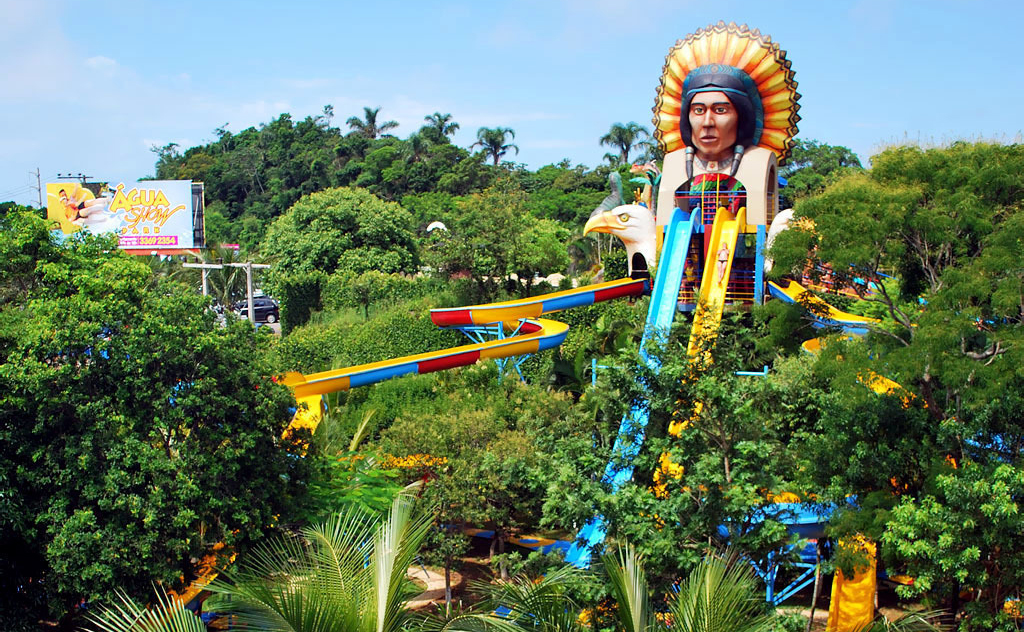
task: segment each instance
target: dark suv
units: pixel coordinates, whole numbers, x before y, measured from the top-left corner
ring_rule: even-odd
[[[255,316],[255,322],[260,322],[275,323],[280,319],[279,306],[272,298],[265,297],[254,297],[253,301]],[[236,302],[233,306],[234,311],[242,318],[248,318],[248,302],[245,300]]]

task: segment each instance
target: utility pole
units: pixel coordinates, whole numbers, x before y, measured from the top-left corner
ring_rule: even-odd
[[[255,329],[257,326],[254,310],[253,292],[252,273],[253,269],[266,269],[272,267],[267,264],[254,264],[251,262],[243,263],[228,263],[227,266],[244,268],[246,272],[247,282],[247,286],[248,316]]]
[[[37,189],[39,204],[39,208],[44,208],[43,203],[41,183],[41,177],[39,168],[38,167],[34,173],[37,179],[37,187],[34,187]],[[33,174],[33,171],[28,173]]]

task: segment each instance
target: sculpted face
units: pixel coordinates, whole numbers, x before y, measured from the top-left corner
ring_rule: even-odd
[[[705,161],[721,161],[731,157],[736,141],[739,116],[735,108],[723,92],[701,92],[694,96],[690,104],[688,119],[692,133],[691,141],[699,158]]]

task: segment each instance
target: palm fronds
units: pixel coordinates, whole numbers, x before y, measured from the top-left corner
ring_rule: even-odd
[[[742,563],[730,563],[718,556],[710,556],[701,562],[681,585],[679,591],[669,605],[672,627],[691,632],[755,632],[772,630],[772,619],[764,613],[764,600],[759,596],[756,581],[750,568]]]
[[[303,529],[299,535],[280,539],[257,548],[240,563],[238,568],[226,573],[228,579],[215,581],[209,588],[217,594],[207,603],[211,609],[231,613],[240,625],[262,630],[290,631],[350,630],[354,632],[394,632],[401,628],[407,616],[401,596],[401,582],[427,532],[432,518],[427,512],[415,511],[411,497],[401,495],[393,502],[390,514],[383,524],[356,507],[341,513],[321,524]]]
[[[162,588],[157,588],[156,593],[157,602],[150,608],[137,603],[123,593],[118,595],[122,603],[100,608],[96,613],[88,612],[86,618],[92,629],[101,632],[205,632],[206,628],[199,616],[184,607],[181,602],[167,594]]]
[[[616,614],[621,632],[645,632],[657,628],[657,622],[654,618],[649,596],[646,575],[642,565],[642,558],[631,545],[627,544],[618,548],[617,555],[607,554],[602,557],[605,569],[611,583],[612,595],[617,603]]]

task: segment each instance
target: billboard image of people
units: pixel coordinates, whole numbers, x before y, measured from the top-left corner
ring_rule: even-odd
[[[185,249],[195,247],[192,181],[187,180],[175,181],[144,181],[118,184],[114,187],[83,185],[76,182],[50,183],[46,185],[48,218],[66,235],[83,230],[96,234],[115,233],[118,237],[119,247],[126,250]]]

